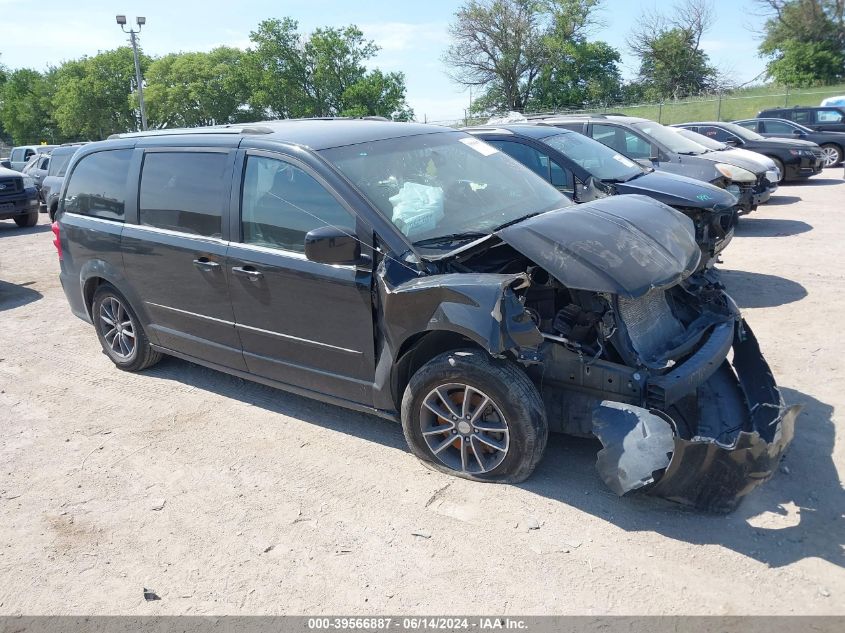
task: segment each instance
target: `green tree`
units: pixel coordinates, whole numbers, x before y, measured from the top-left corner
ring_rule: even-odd
[[[261,118],[247,106],[250,96],[247,72],[244,66],[245,53],[237,48],[220,47],[208,52],[173,53],[152,61],[145,75],[145,102],[150,127],[187,127],[231,123]]]
[[[702,35],[713,25],[712,7],[703,0],[688,0],[675,7],[674,15],[668,16],[663,13],[650,12],[643,15],[627,40],[628,47],[641,60],[638,81],[642,86],[644,96],[649,99],[679,98],[715,89],[720,85],[718,71],[711,65],[708,57],[701,47]]]
[[[764,38],[759,47],[761,55],[768,58],[767,71],[770,76],[782,84],[803,86],[833,83],[845,77],[845,0],[759,0],[770,12],[763,29]]]
[[[110,134],[140,129],[140,118],[133,90],[135,75],[132,48],[122,47],[118,49],[102,52],[98,55],[64,63],[56,72],[56,91],[53,99],[54,117],[62,133],[79,138],[95,140],[105,138]],[[140,54],[142,73],[150,66],[150,57]]]
[[[0,120],[5,131],[15,144],[37,143],[43,140],[52,141],[62,140],[58,137],[55,123],[51,116],[51,100],[53,89],[53,72],[43,74],[31,69],[19,69],[8,73],[0,91]]]
[[[404,75],[397,73],[385,74],[375,70],[368,72],[365,63],[374,57],[379,50],[375,43],[365,39],[362,32],[353,25],[342,28],[319,28],[306,38],[298,32],[298,23],[290,18],[264,20],[250,36],[254,47],[248,51],[244,66],[251,93],[250,103],[253,108],[273,118],[320,116],[337,116],[342,114],[361,113],[407,117],[409,112],[405,103]]]
[[[413,110],[408,107],[405,100],[405,93],[404,74],[395,72],[385,74],[377,69],[372,71],[347,88],[342,94],[342,116],[383,116],[398,121],[410,121],[414,115]]]
[[[455,22],[448,28],[453,41],[443,58],[454,81],[469,88],[481,88],[481,95],[473,104],[473,112],[551,107],[555,105],[575,107],[586,101],[604,100],[620,91],[619,54],[604,42],[588,42],[587,31],[594,21],[593,14],[600,0],[470,0],[457,11]]]
[[[618,102],[622,97],[622,85],[619,67],[620,53],[605,42],[571,41],[564,41],[555,48],[555,61],[543,69],[537,81],[536,87],[528,106],[532,110],[556,109],[560,107],[579,108]]]

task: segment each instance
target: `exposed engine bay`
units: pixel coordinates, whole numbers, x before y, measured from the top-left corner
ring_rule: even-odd
[[[750,330],[712,272],[697,272],[668,287],[653,287],[636,296],[571,288],[507,243],[497,241],[440,263],[443,273],[479,273],[520,276],[511,286],[526,315],[543,337],[535,355],[522,354],[519,358],[541,391],[551,430],[581,436],[596,435],[604,446],[598,456],[597,468],[604,481],[619,495],[640,489],[710,511],[731,511],[745,494],[770,476],[791,439],[793,424],[800,407],[786,407]],[[733,349],[732,363],[726,360]]]

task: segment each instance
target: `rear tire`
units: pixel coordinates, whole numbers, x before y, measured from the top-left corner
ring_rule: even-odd
[[[25,215],[15,217],[14,220],[18,227],[27,228],[35,226],[38,222],[39,216],[37,211],[31,212]]]
[[[152,349],[147,336],[136,314],[122,294],[109,284],[103,284],[97,288],[93,298],[92,309],[92,317],[97,335],[104,352],[117,367],[126,371],[141,371],[161,361],[162,354]]]
[[[825,155],[825,160],[824,167],[828,168],[837,166],[843,161],[843,149],[833,144],[822,144],[821,148]]]
[[[548,439],[548,428],[544,405],[535,386],[521,368],[511,361],[494,359],[481,350],[466,349],[441,354],[427,363],[412,376],[404,392],[401,415],[404,434],[411,451],[428,466],[441,472],[476,481],[503,483],[519,483],[529,477],[542,457]]]

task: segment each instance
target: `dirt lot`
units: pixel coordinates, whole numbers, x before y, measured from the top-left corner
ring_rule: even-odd
[[[47,222],[26,231],[0,221],[0,614],[446,613],[581,614],[738,614],[845,613],[845,498],[841,481],[845,465],[844,407],[845,305],[845,185],[837,168],[803,186],[783,186],[770,203],[744,220],[724,259],[725,279],[756,333],[788,401],[804,403],[794,444],[780,472],[730,516],[705,516],[647,496],[618,499],[604,487],[593,467],[597,442],[555,437],[534,477],[519,487],[475,484],[429,471],[406,451],[400,427],[379,419],[317,403],[170,358],[140,376],[119,372],[101,352],[91,327],[71,315],[57,279],[58,265]],[[141,595],[145,586],[162,598],[147,603]]]

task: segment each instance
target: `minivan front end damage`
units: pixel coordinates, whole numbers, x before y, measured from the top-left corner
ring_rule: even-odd
[[[738,308],[711,274],[697,272],[700,254],[689,219],[664,205],[636,196],[619,196],[540,215],[497,232],[496,237],[436,263],[438,273],[383,289],[383,307],[393,313],[391,339],[398,334],[396,314],[415,321],[422,316],[426,324],[408,322],[406,330],[456,328],[496,356],[507,356],[523,364],[544,401],[550,430],[575,435],[595,435],[604,444],[596,463],[601,477],[618,495],[640,490],[709,511],[731,511],[748,492],[771,476],[791,440],[799,406],[786,407],[752,331],[741,318]]]
[[[597,468],[602,479],[617,494],[622,495],[637,489],[707,511],[724,512],[733,510],[744,496],[771,477],[793,437],[794,425],[801,406],[786,406],[753,334],[743,320],[732,328],[733,361],[722,360],[715,371],[696,388],[675,402],[663,403],[665,409],[651,408],[647,397],[643,407],[604,400],[593,411],[592,430],[605,447],[598,453]],[[663,383],[662,377],[654,377],[652,384]],[[676,371],[688,373],[683,364]],[[720,354],[707,364],[716,364]],[[702,371],[696,366],[692,374]]]

